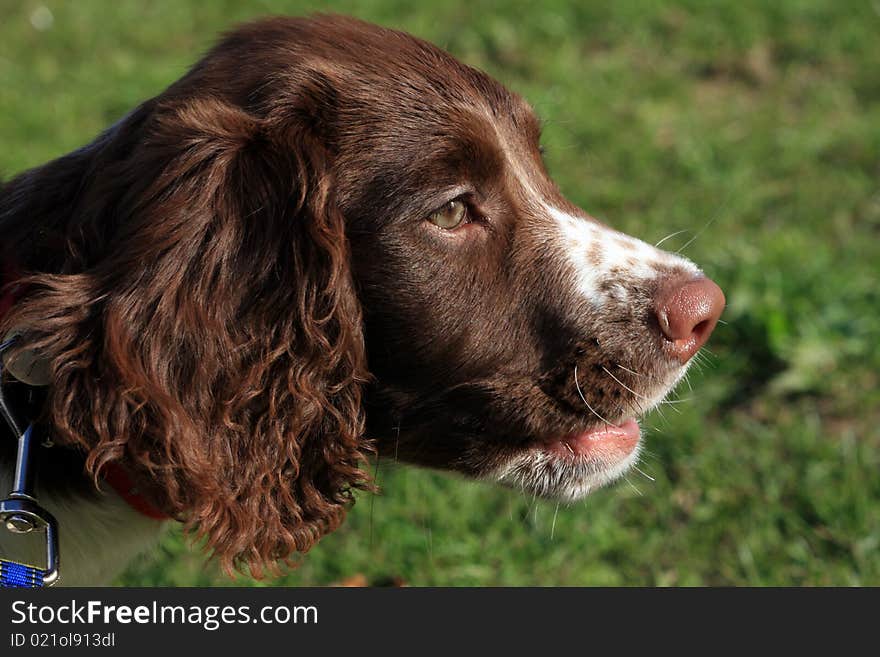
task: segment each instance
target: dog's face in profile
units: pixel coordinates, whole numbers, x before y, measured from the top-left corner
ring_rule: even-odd
[[[340,522],[352,488],[363,484],[362,453],[374,444],[383,456],[513,485],[541,495],[572,501],[621,474],[638,457],[638,418],[666,396],[711,331],[724,305],[721,293],[693,264],[606,227],[563,198],[542,164],[539,123],[527,102],[495,81],[416,38],[344,18],[262,21],[234,31],[167,92],[146,103],[64,164],[31,174],[30,188],[54,184],[65,213],[45,221],[42,244],[25,249],[25,232],[13,232],[37,293],[18,306],[8,323],[35,327],[29,342],[53,361],[49,416],[63,440],[87,449],[92,470],[119,459],[159,490],[158,503],[199,528],[224,560],[261,564],[304,550]],[[14,211],[27,211],[20,191]],[[9,199],[0,220],[13,215]]]
[[[369,389],[367,427],[383,453],[398,459],[504,482],[542,495],[574,500],[622,473],[638,455],[638,428],[632,421],[660,402],[682,375],[689,357],[709,334],[723,303],[715,285],[699,283],[693,295],[701,306],[691,326],[704,322],[684,346],[664,333],[659,312],[671,295],[699,276],[695,265],[608,228],[565,200],[549,177],[542,159],[539,121],[527,103],[491,78],[418,41],[400,36],[386,38],[354,26],[340,41],[351,44],[351,60],[331,50],[331,84],[346,120],[344,133],[335,135],[339,204],[348,222],[354,272],[364,313],[369,369],[376,379]]]

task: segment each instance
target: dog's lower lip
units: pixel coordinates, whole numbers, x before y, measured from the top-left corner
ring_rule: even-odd
[[[588,457],[603,460],[617,460],[628,455],[636,448],[641,436],[639,425],[635,419],[628,419],[619,424],[607,424],[584,431],[567,434],[562,437],[547,442],[546,449],[563,455]]]

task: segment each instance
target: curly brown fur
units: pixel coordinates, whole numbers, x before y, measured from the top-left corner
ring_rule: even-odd
[[[135,110],[85,148],[21,175],[0,187],[0,256],[23,273],[26,291],[0,328],[26,327],[23,345],[49,359],[51,373],[44,419],[59,443],[84,452],[86,472],[97,480],[106,464],[121,462],[165,510],[202,536],[227,569],[247,565],[256,573],[307,549],[341,522],[354,490],[371,486],[361,464],[372,448],[409,462],[491,479],[564,500],[576,499],[623,472],[638,455],[633,419],[662,400],[716,321],[722,298],[690,262],[613,231],[568,202],[549,178],[539,149],[540,124],[525,101],[484,74],[419,39],[348,18],[321,16],[308,19],[271,19],[246,25],[229,34],[179,81]],[[468,220],[454,229],[441,228],[430,218],[452,202],[466,207]],[[674,324],[700,323],[699,335],[670,336]],[[706,316],[692,317],[688,309],[706,302]],[[670,310],[666,299],[686,299]]]
[[[50,359],[52,384],[45,413],[60,442],[87,451],[86,470],[96,478],[107,462],[121,460],[160,492],[159,506],[203,535],[226,567],[248,562],[254,571],[308,548],[341,523],[354,487],[364,486],[362,386],[367,377],[359,308],[351,278],[343,218],[331,202],[332,179],[324,146],[303,126],[283,116],[254,116],[216,95],[180,92],[149,102],[82,151],[12,181],[3,187],[2,222],[5,258],[34,273],[19,281],[29,292],[4,320],[3,327],[29,326],[26,345]],[[18,219],[33,212],[38,203],[38,239],[33,242],[33,226]],[[44,194],[56,196],[49,206]]]

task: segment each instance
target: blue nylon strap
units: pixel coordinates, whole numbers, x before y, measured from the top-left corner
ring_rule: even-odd
[[[0,588],[39,588],[43,586],[44,570],[35,567],[0,559]]]

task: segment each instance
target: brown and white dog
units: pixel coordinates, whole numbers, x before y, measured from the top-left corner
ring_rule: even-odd
[[[725,305],[722,293],[693,263],[609,228],[566,200],[547,175],[539,146],[540,126],[527,102],[492,79],[417,38],[345,17],[261,20],[232,31],[179,81],[139,107],[84,148],[14,178],[0,187],[0,256],[16,297],[0,323],[0,336],[16,328],[23,337],[6,363],[38,353],[48,382],[40,421],[56,445],[39,450],[40,499],[60,520],[64,583],[104,583],[160,532],[160,514],[186,522],[226,567],[249,566],[254,574],[309,547],[339,525],[356,489],[370,486],[363,455],[374,450],[405,462],[457,472],[566,501],[576,500],[625,472],[638,459],[640,435],[637,419],[667,396],[708,337]],[[8,488],[14,439],[2,437],[2,485]],[[0,553],[9,548],[10,535],[0,533]]]

